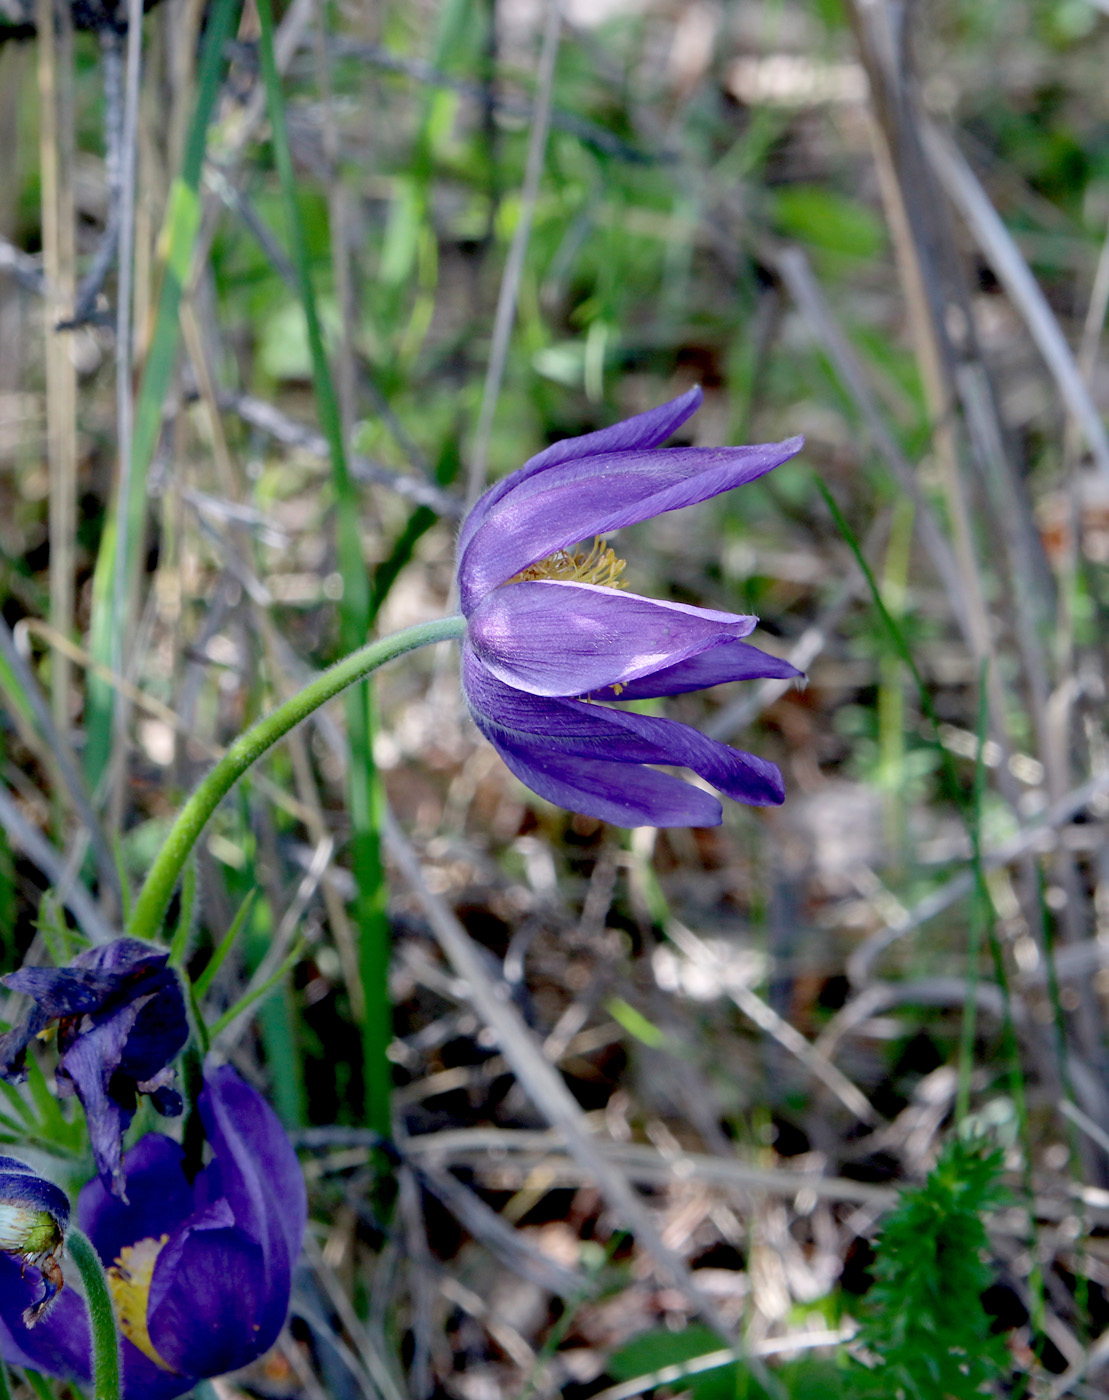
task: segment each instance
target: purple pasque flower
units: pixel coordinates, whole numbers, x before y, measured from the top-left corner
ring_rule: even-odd
[[[39,1271],[43,1291],[40,1297],[29,1299],[22,1315],[23,1324],[31,1327],[44,1316],[64,1285],[59,1259],[69,1221],[70,1205],[64,1192],[20,1160],[0,1155],[0,1253],[20,1262],[21,1270],[30,1263]]]
[[[162,1134],[146,1134],[124,1157],[127,1201],[114,1197],[96,1177],[81,1190],[77,1218],[105,1264],[121,1333],[124,1400],[171,1400],[203,1379],[243,1367],[270,1348],[283,1326],[289,1305],[292,1275],[306,1224],[306,1190],[295,1154],[273,1110],[231,1068],[208,1065],[198,1107],[213,1157],[191,1180],[183,1149]],[[65,1289],[45,1319],[28,1328],[22,1312],[40,1287],[34,1270],[0,1255],[0,1352],[7,1361],[83,1382],[90,1378],[89,1332],[85,1304],[75,1290]]]
[[[798,677],[797,669],[745,642],[758,619],[620,592],[623,564],[601,540],[610,532],[707,499],[762,476],[801,450],[802,437],[759,446],[655,450],[700,406],[701,390],[695,388],[671,402],[600,431],[555,443],[484,493],[460,528],[457,581],[467,630],[462,649],[462,685],[473,719],[516,776],[539,795],[570,810],[624,826],[711,826],[722,821],[722,807],[710,793],[643,765],[683,765],[737,802],[775,806],[785,797],[781,775],[775,764],[709,739],[687,725],[593,702],[623,702],[676,694],[736,680]],[[575,553],[575,545],[593,538],[592,549]]]
[[[57,1043],[60,1056],[55,1078],[60,1096],[77,1094],[85,1111],[94,1158],[100,1174],[115,1194],[122,1195],[121,1140],[135,1112],[137,1094],[146,1093],[161,1114],[172,1117],[183,1110],[180,1096],[173,1087],[172,1062],[189,1037],[182,990],[175,972],[167,966],[168,953],[133,938],[121,938],[84,952],[62,968],[25,967],[0,979],[11,989],[28,995],[36,1003],[20,1025],[0,1038],[0,1077],[17,1082],[24,1079],[26,1046],[53,1021],[58,1020]]]

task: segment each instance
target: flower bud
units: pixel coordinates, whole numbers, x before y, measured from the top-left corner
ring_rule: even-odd
[[[38,1175],[22,1161],[0,1155],[0,1250],[19,1259],[24,1266],[31,1264],[39,1269],[44,1291],[42,1297],[24,1311],[23,1320],[28,1327],[44,1317],[64,1284],[59,1259],[69,1221],[70,1208],[67,1197],[58,1186]]]

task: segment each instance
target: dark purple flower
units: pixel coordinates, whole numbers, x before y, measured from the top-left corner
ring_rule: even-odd
[[[135,939],[122,938],[85,952],[62,968],[26,967],[1,979],[8,987],[31,997],[36,1004],[21,1024],[0,1039],[0,1076],[17,1082],[25,1076],[25,1052],[30,1041],[52,1021],[58,1020],[56,1082],[60,1096],[77,1094],[85,1111],[94,1158],[99,1172],[114,1193],[122,1194],[121,1139],[133,1116],[138,1093],[148,1094],[158,1111],[170,1117],[182,1111],[180,1095],[171,1087],[174,1074],[171,1063],[188,1039],[188,1025],[179,980],[167,965],[168,953]]]
[[[32,1326],[45,1315],[63,1286],[63,1277],[59,1261],[70,1214],[69,1202],[64,1192],[53,1183],[41,1177],[26,1164],[15,1158],[0,1155],[0,1253],[19,1261],[21,1270],[31,1263],[40,1273],[43,1292],[41,1297],[28,1299],[22,1318],[25,1325]]]
[[[733,800],[756,805],[778,805],[785,793],[776,765],[709,739],[686,725],[601,704],[677,694],[740,679],[799,676],[797,669],[743,641],[758,619],[619,592],[623,564],[600,540],[612,531],[712,497],[765,474],[801,449],[803,438],[750,447],[655,449],[699,407],[702,392],[696,387],[672,402],[603,430],[553,444],[485,493],[462,524],[458,547],[460,605],[468,625],[462,651],[462,685],[474,721],[518,778],[541,796],[567,809],[625,826],[710,826],[723,820],[720,802],[703,790],[643,765],[686,766]],[[591,538],[592,549],[575,554],[574,547]]]
[[[170,1400],[203,1379],[242,1367],[268,1350],[283,1327],[289,1304],[292,1272],[301,1246],[306,1219],[305,1188],[295,1154],[273,1111],[230,1067],[205,1068],[205,1085],[197,1103],[213,1158],[190,1182],[182,1148],[162,1134],[149,1134],[127,1153],[124,1164],[128,1200],[118,1200],[95,1177],[80,1193],[77,1218],[105,1263],[120,1325],[125,1400]],[[40,1285],[34,1271],[0,1255],[0,1350],[7,1361],[85,1382],[90,1376],[89,1335],[84,1303],[75,1290],[65,1289],[46,1318],[29,1328],[21,1315]]]

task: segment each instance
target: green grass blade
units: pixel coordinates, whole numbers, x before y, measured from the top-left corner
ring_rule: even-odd
[[[122,550],[129,569],[136,566],[146,504],[148,473],[160,433],[164,401],[170,385],[180,336],[178,314],[200,225],[201,209],[200,184],[208,127],[219,91],[225,45],[232,35],[240,0],[214,0],[208,19],[199,72],[197,96],[180,173],[172,184],[163,229],[163,241],[167,252],[156,320],[136,405],[131,451],[131,481],[128,501],[117,501],[104,529],[94,573],[90,649],[94,661],[108,667],[112,660],[112,639],[124,621],[114,616],[113,584],[117,550]],[[90,787],[96,788],[106,768],[110,751],[115,695],[112,686],[89,671],[87,698],[85,765]]]
[[[365,1009],[362,1028],[367,1124],[384,1135],[389,1134],[392,1073],[387,1054],[392,1035],[392,1016],[388,993],[389,942],[380,834],[385,798],[372,758],[373,704],[370,686],[361,685],[352,689],[346,704],[350,755],[348,798],[352,826],[351,858],[356,887],[355,916],[359,931],[359,966]],[[274,26],[270,0],[259,0],[259,53],[270,118],[275,161],[283,192],[293,263],[296,268],[307,329],[320,425],[329,446],[337,517],[337,555],[344,588],[339,617],[341,646],[348,653],[364,643],[370,620],[370,590],[360,539],[358,497],[349,472],[338,398],[326,354],[312,282],[308,251],[298,206],[295,176],[286,127],[284,100],[274,54]]]
[[[975,891],[971,909],[966,996],[963,1009],[955,1116],[957,1125],[962,1126],[969,1112],[970,1088],[976,1026],[977,1001],[976,997],[982,937],[989,920],[989,898],[982,865],[980,839],[982,799],[985,786],[985,770],[984,755],[988,723],[987,663],[984,659],[980,669],[977,741],[973,787],[973,805],[971,826],[976,879]]]
[[[51,1092],[42,1070],[33,1054],[28,1054],[26,1062],[29,1088],[47,1139],[66,1146],[71,1145],[74,1135],[73,1128],[64,1117],[57,1100]]]
[[[34,1128],[38,1126],[38,1121],[30,1107],[16,1088],[6,1080],[0,1079],[0,1092],[6,1097],[13,1108],[28,1128]]]
[[[30,1368],[25,1367],[23,1373],[28,1383],[38,1400],[57,1400],[50,1384],[42,1374]]]
[[[213,953],[203,972],[197,979],[194,985],[195,994],[198,1002],[203,1000],[236,940],[253,905],[256,891],[251,890],[240,906],[228,931]]]
[[[178,923],[170,947],[169,965],[181,969],[187,954],[195,901],[197,876],[195,859],[189,859],[183,872]],[[128,911],[125,923],[130,921],[130,911]]]
[[[245,995],[224,1013],[210,1028],[210,1034],[212,1041],[237,1017],[244,1011],[268,995],[275,989],[303,955],[307,945],[305,940],[300,938],[280,965],[262,985]]]

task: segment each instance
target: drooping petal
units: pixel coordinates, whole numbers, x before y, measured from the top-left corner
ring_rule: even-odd
[[[21,1313],[41,1290],[38,1270],[28,1267],[22,1277],[17,1262],[0,1256],[0,1353],[8,1363],[32,1368],[46,1374],[87,1384],[91,1377],[91,1349],[85,1304],[74,1289],[67,1288],[59,1295],[48,1314],[29,1329],[22,1321]],[[195,1386],[196,1377],[176,1375],[158,1368],[124,1337],[120,1347],[124,1400],[170,1400]]]
[[[794,679],[802,677],[803,673],[783,659],[773,656],[748,643],[740,641],[724,642],[688,659],[622,685],[618,693],[609,687],[590,693],[590,699],[609,701],[628,701],[660,697],[700,690],[724,683],[761,678]]]
[[[141,1008],[141,1003],[133,1002],[73,1038],[58,1064],[55,1078],[61,1093],[76,1092],[85,1111],[91,1147],[98,1171],[116,1195],[122,1195],[124,1190],[121,1162],[121,1138],[133,1116],[135,1104],[133,1084],[129,1096],[121,1092],[122,1086],[113,1082],[127,1038]]]
[[[502,732],[487,734],[509,769],[531,790],[562,808],[624,827],[647,825],[658,827],[682,826],[699,827],[719,825],[722,819],[721,805],[709,794],[667,774],[636,765],[575,757],[543,742],[519,736],[509,740]]]
[[[17,1025],[0,1037],[0,1077],[10,1082],[21,1083],[26,1079],[26,1051],[31,1042],[48,1026],[50,1018],[35,1004]]]
[[[118,1258],[122,1249],[144,1238],[157,1238],[166,1233],[173,1233],[194,1211],[194,1192],[183,1170],[184,1150],[163,1134],[147,1133],[128,1151],[123,1163],[128,1197],[126,1203],[110,1193],[98,1176],[82,1187],[78,1200],[78,1219],[106,1264],[110,1265]]]
[[[711,739],[691,727],[659,717],[641,715],[579,700],[539,697],[505,685],[482,667],[474,652],[466,648],[463,657],[463,686],[476,724],[501,752],[514,744],[523,747],[517,760],[535,763],[540,752],[546,752],[557,765],[568,758],[603,761],[606,767],[634,773],[634,765],[649,763],[688,767],[734,800],[751,805],[778,805],[784,798],[784,785],[775,764]],[[570,802],[571,810],[586,810]]]
[[[145,992],[144,979],[162,973],[169,953],[132,938],[120,938],[102,946],[88,950],[63,967],[25,966],[3,978],[4,985],[32,997],[49,1018],[69,1017],[96,1011],[114,999],[126,1001]]]
[[[639,451],[658,447],[700,407],[703,395],[698,385],[674,400],[598,431],[561,440],[531,458],[520,468],[492,486],[478,501],[462,525],[458,543],[459,558],[474,533],[492,509],[505,495],[536,474],[565,462],[605,453]]]
[[[578,695],[619,683],[623,684],[750,633],[758,619],[648,598],[590,584],[549,581],[525,581],[495,590],[483,599],[470,618],[467,638],[486,667],[505,683],[535,694],[550,696]]]
[[[30,1328],[23,1322],[23,1314],[42,1294],[43,1286],[39,1270],[32,1266],[23,1266],[10,1256],[0,1255],[0,1353],[6,1361],[86,1383],[90,1376],[90,1341],[84,1303],[74,1289],[66,1288],[56,1298],[49,1312]]]
[[[688,768],[734,801],[755,806],[777,806],[784,800],[784,785],[779,768],[770,761],[711,739],[693,727],[660,717],[643,715],[628,710],[606,710],[611,722],[640,740],[654,745],[668,757],[654,760]]]
[[[490,510],[461,552],[458,573],[461,610],[468,617],[484,595],[532,564],[574,544],[707,499],[764,475],[799,451],[804,441],[798,436],[780,443],[730,448],[677,448],[648,452],[623,452],[565,462],[519,483]]]
[[[60,1056],[56,1079],[60,1094],[76,1092],[85,1110],[98,1169],[122,1191],[120,1135],[132,1119],[138,1082],[168,1085],[167,1067],[187,1040],[188,1028],[182,992],[175,972],[167,967],[168,952],[132,938],[121,938],[82,953],[64,968],[26,967],[4,979],[11,987],[32,997],[37,1004],[25,1022],[0,1040],[0,1075],[17,1080],[23,1077],[26,1045],[51,1019],[59,1019],[57,1045]],[[172,1093],[160,1095],[162,1104],[175,1103]]]
[[[221,1223],[210,1216],[197,1216],[163,1248],[155,1265],[147,1317],[150,1339],[160,1356],[176,1371],[193,1376],[216,1376],[248,1364],[272,1346],[286,1318],[288,1291],[276,1297],[261,1245],[234,1224]]]

